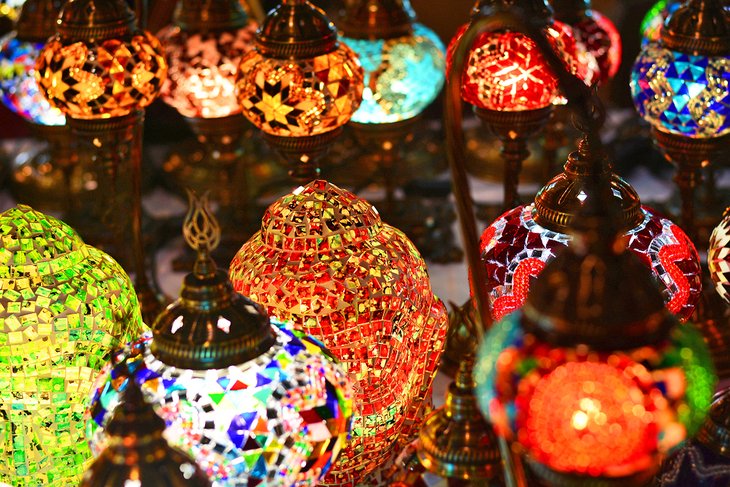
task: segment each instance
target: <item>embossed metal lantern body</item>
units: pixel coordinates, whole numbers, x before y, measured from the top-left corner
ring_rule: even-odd
[[[714,138],[730,134],[730,94],[726,88],[730,81],[730,55],[706,56],[680,52],[669,49],[660,44],[651,43],[644,48],[634,64],[631,77],[631,89],[635,105],[640,115],[658,130],[685,137],[700,139]]]
[[[645,485],[664,454],[697,431],[709,407],[715,384],[711,360],[701,335],[690,325],[676,326],[667,339],[656,345],[621,351],[600,351],[587,346],[577,348],[556,346],[525,331],[520,322],[524,319],[521,312],[516,312],[496,323],[483,340],[475,370],[481,407],[502,434],[518,442],[525,449],[529,466],[541,476],[550,480],[552,473],[598,477],[627,485]],[[552,480],[549,485],[587,485],[576,479],[574,484]]]
[[[445,78],[445,48],[436,34],[429,28],[419,23],[414,23],[411,34],[385,39],[366,39],[352,38],[345,36],[341,38],[357,55],[365,73],[362,102],[352,118],[353,122],[365,124],[383,124],[399,122],[410,119],[418,115],[433,102],[443,86]]]
[[[293,321],[296,327],[323,341],[356,381],[355,414],[352,439],[324,483],[328,485],[354,485],[388,458],[397,440],[410,434],[428,395],[442,349],[447,323],[446,308],[432,293],[424,262],[410,241],[398,230],[382,222],[376,210],[369,203],[325,181],[317,180],[278,200],[266,211],[261,228],[241,249],[231,264],[230,273],[235,288],[265,306],[271,315]]]
[[[496,220],[482,233],[480,246],[490,286],[490,304],[493,317],[499,319],[520,308],[524,303],[533,280],[555,256],[562,249],[567,246],[571,239],[565,229],[551,230],[540,224],[535,203],[511,209]],[[684,321],[690,318],[698,302],[701,294],[701,269],[697,252],[693,244],[681,228],[669,220],[656,215],[649,207],[637,208],[637,218],[631,217],[631,224],[625,234],[628,241],[628,248],[651,268],[660,287],[668,309]],[[636,196],[634,190],[615,175],[611,181],[619,200],[629,204]],[[560,184],[569,180],[564,173],[551,180],[541,191],[543,195],[552,191]],[[587,198],[586,193],[568,194],[575,199]]]
[[[0,411],[3,417],[2,440],[5,460],[0,467],[0,481],[19,486],[67,486],[78,482],[92,455],[85,440],[82,416],[94,380],[113,348],[143,331],[138,302],[129,279],[121,267],[106,254],[85,244],[72,229],[60,221],[24,206],[18,206],[0,214],[0,231],[2,242],[0,253],[0,326],[3,332],[0,341]]]
[[[720,224],[713,230],[710,241],[707,259],[711,277],[716,287],[717,292],[725,301],[730,302],[730,212],[726,210],[725,216]]]

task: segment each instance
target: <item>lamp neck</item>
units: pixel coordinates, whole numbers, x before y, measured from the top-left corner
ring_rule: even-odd
[[[247,14],[238,0],[182,0],[178,5],[175,11],[174,22],[187,32],[215,32],[236,30],[245,26],[249,20]]]
[[[44,42],[56,33],[57,24],[56,21],[60,12],[63,2],[60,0],[26,0],[21,9],[19,17],[16,24],[17,40],[25,42]]]
[[[348,4],[345,17],[338,24],[346,37],[361,39],[388,39],[400,37],[411,34],[413,30],[412,24],[415,20],[415,14],[408,0],[357,0]]]
[[[730,13],[724,8],[724,4],[719,0],[689,0],[671,15],[661,33],[661,40],[668,49],[693,55],[712,56],[727,56],[730,52]]]
[[[327,54],[338,48],[337,33],[334,25],[323,11],[305,0],[284,0],[279,6],[268,14],[259,31],[256,38],[257,49],[265,57],[294,60],[311,58]]]

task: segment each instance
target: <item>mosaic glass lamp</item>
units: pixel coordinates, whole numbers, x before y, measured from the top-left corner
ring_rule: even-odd
[[[722,222],[713,230],[710,241],[707,259],[711,277],[716,287],[717,292],[725,301],[730,302],[730,208],[725,213]]]
[[[655,42],[659,40],[662,27],[666,19],[681,6],[682,2],[679,0],[658,0],[647,12],[642,20],[640,27],[640,31],[642,35],[642,47],[651,42]]]
[[[592,55],[597,64],[598,72],[590,79],[595,83],[604,83],[613,77],[617,72],[621,63],[621,40],[619,32],[611,20],[592,8],[590,0],[550,0],[557,20],[571,27],[576,43],[582,45],[585,51]],[[583,64],[589,64],[591,61],[584,61]]]
[[[139,487],[211,487],[210,481],[193,459],[180,450],[171,447],[163,437],[166,422],[156,414],[150,404],[146,403],[139,386],[134,382],[130,382],[126,389],[122,403],[116,408],[107,428],[110,436],[109,445],[100,455],[84,475],[80,487],[128,487],[132,485]]]
[[[131,282],[120,266],[106,254],[88,245],[65,223],[20,204],[0,214],[0,328],[0,413],[3,417],[1,442],[4,460],[0,465],[0,481],[19,487],[46,486],[61,487],[77,484],[91,457],[84,435],[83,412],[95,378],[113,349],[144,330],[137,301]]]
[[[652,135],[667,159],[679,167],[675,177],[682,199],[682,222],[690,234],[694,235],[694,201],[699,169],[710,164],[724,163],[727,159],[727,148],[730,141],[730,94],[727,89],[730,78],[730,10],[726,10],[720,0],[690,0],[674,12],[666,22],[659,41],[645,46],[635,62],[631,76],[631,89],[634,103],[639,113],[652,127]]]
[[[136,27],[136,18],[124,0],[74,0],[65,4],[58,19],[57,34],[49,40],[37,59],[36,79],[44,96],[65,114],[72,133],[76,136],[85,160],[81,162],[93,175],[92,180],[78,196],[78,210],[69,214],[68,219],[87,240],[103,248],[129,269],[134,269],[135,288],[140,299],[145,320],[151,322],[162,305],[163,298],[148,275],[150,268],[146,259],[142,231],[141,174],[144,109],[157,97],[167,72],[167,66],[160,43],[153,35]]]
[[[324,12],[305,0],[283,0],[279,6],[268,14],[256,36],[255,49],[244,56],[239,67],[237,86],[239,99],[245,116],[262,131],[266,140],[284,156],[292,167],[291,175],[297,182],[306,183],[315,178],[319,172],[316,160],[339,133],[360,105],[363,91],[363,70],[354,52],[346,45],[338,41],[336,29]]]
[[[398,440],[404,440],[414,433],[428,397],[443,346],[448,320],[444,305],[433,295],[424,262],[412,243],[399,230],[382,222],[375,208],[366,201],[326,181],[316,180],[273,203],[265,213],[261,228],[242,248],[231,263],[230,274],[235,288],[263,305],[273,317],[294,322],[295,328],[312,335],[323,342],[342,363],[356,383],[355,414],[352,439],[331,472],[324,480],[324,485],[355,485],[389,458]]]
[[[279,321],[269,319],[261,307],[246,297],[235,292],[225,272],[218,270],[209,255],[220,239],[220,230],[202,202],[192,203],[183,230],[188,244],[199,253],[193,272],[186,276],[179,298],[156,319],[151,336],[145,335],[114,355],[111,363],[98,379],[87,413],[87,436],[96,454],[109,442],[106,426],[130,379],[140,386],[147,400],[167,423],[166,440],[193,456],[215,486],[252,485],[290,486],[313,485],[330,469],[347,439],[352,417],[352,387],[346,375],[319,342]]]
[[[518,184],[522,163],[529,155],[527,140],[544,127],[550,117],[552,105],[559,100],[558,80],[531,38],[519,32],[504,30],[497,32],[484,32],[477,36],[470,50],[461,79],[461,91],[463,100],[475,107],[475,112],[502,142],[502,154],[504,162],[504,209],[519,205]],[[537,19],[542,22],[542,31],[572,70],[577,69],[575,50],[576,44],[568,27],[553,21],[551,10],[544,0],[489,0],[478,2],[472,13],[472,20],[518,9],[531,19]],[[459,28],[449,45],[447,53],[447,70],[452,62],[452,57],[469,23]]]
[[[592,178],[597,176],[612,190],[610,202],[622,216],[622,228],[628,241],[628,248],[653,271],[669,310],[683,320],[689,319],[699,301],[702,287],[699,257],[692,242],[678,226],[642,205],[634,189],[611,171],[612,164],[606,157],[593,153],[585,139],[577,151],[570,155],[563,172],[547,183],[539,192],[532,204],[515,208],[502,215],[485,230],[481,237],[481,250],[490,290],[490,304],[493,318],[500,319],[524,305],[533,280],[545,267],[571,240],[568,230],[579,210],[597,196],[590,191]],[[599,158],[599,175],[593,164]]]
[[[698,430],[709,408],[716,381],[710,354],[700,333],[690,324],[679,325],[666,308],[648,268],[626,249],[626,239],[606,215],[610,188],[604,186],[601,209],[582,210],[575,224],[581,226],[572,244],[550,263],[534,284],[525,307],[494,324],[482,342],[474,375],[482,412],[491,419],[499,435],[518,443],[524,452],[525,463],[542,484],[558,487],[593,485],[647,486],[665,454]]]
[[[349,4],[347,13],[338,25],[343,33],[342,40],[357,54],[365,73],[362,103],[352,117],[352,122],[360,124],[387,124],[401,122],[417,116],[432,103],[441,90],[445,79],[445,48],[437,35],[425,25],[415,22],[415,15],[408,0],[361,0]]]
[[[727,391],[721,393],[714,399],[707,417],[695,438],[687,442],[665,461],[654,483],[655,487],[678,487],[683,486],[722,487],[727,485],[730,481],[730,445],[727,440],[730,436],[730,398]]]

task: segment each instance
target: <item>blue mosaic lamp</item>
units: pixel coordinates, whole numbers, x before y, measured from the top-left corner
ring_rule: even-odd
[[[387,124],[401,122],[417,116],[432,103],[442,89],[445,79],[445,49],[443,43],[431,29],[415,21],[415,14],[408,0],[361,0],[350,3],[346,17],[338,24],[343,32],[342,40],[357,54],[365,72],[365,86],[362,103],[351,119],[356,124]]]
[[[634,103],[640,115],[651,124],[653,137],[669,161],[676,164],[679,170],[675,178],[682,197],[682,222],[691,235],[694,218],[694,189],[696,185],[698,169],[712,163],[717,164],[728,158],[727,148],[730,143],[730,47],[730,13],[720,0],[689,0],[670,16],[662,29],[659,41],[647,44],[637,58],[631,74],[631,89]]]
[[[305,334],[291,330],[288,323],[271,321],[259,305],[235,292],[225,272],[218,270],[209,255],[220,240],[220,230],[202,201],[196,201],[187,216],[184,231],[187,243],[199,253],[193,272],[185,277],[180,298],[158,316],[151,335],[145,335],[114,355],[112,361],[98,379],[87,413],[87,437],[96,455],[109,443],[108,423],[130,380],[140,386],[146,399],[166,422],[165,437],[172,446],[179,448],[194,458],[215,487],[234,486],[314,486],[330,468],[347,439],[352,417],[352,387],[347,375],[320,343]]]

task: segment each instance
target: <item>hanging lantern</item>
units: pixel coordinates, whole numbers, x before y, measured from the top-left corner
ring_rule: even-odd
[[[382,222],[374,206],[350,193],[322,180],[317,180],[274,202],[265,213],[261,228],[241,249],[231,264],[230,273],[235,289],[262,304],[273,317],[293,321],[295,327],[320,339],[342,363],[356,383],[356,405],[352,439],[324,483],[328,485],[354,485],[386,460],[399,439],[408,438],[422,413],[438,363],[447,326],[446,308],[432,293],[424,262],[411,242],[398,230]]]
[[[492,420],[498,433],[517,442],[524,449],[526,462],[542,483],[551,486],[606,485],[645,486],[657,469],[664,454],[695,433],[704,419],[716,382],[710,355],[702,336],[690,324],[680,325],[667,311],[646,267],[625,248],[626,238],[617,236],[604,215],[582,211],[576,223],[583,227],[577,241],[546,266],[534,285],[523,311],[513,313],[494,325],[482,342],[474,374],[482,412]]]
[[[719,487],[727,485],[730,480],[730,464],[728,439],[730,435],[730,399],[727,392],[722,392],[713,402],[707,417],[696,437],[687,442],[667,459],[662,466],[661,472],[657,475],[654,483],[655,487],[675,487],[688,486]]]
[[[570,155],[564,171],[542,188],[532,204],[515,208],[502,215],[485,230],[481,238],[482,258],[487,269],[492,314],[495,319],[500,319],[524,305],[532,281],[571,239],[567,232],[579,209],[595,196],[590,189],[591,179],[596,176],[591,164],[592,159],[599,156],[592,153],[584,140],[577,151]],[[679,227],[670,221],[657,215],[649,207],[642,207],[634,189],[611,171],[611,164],[603,157],[601,179],[613,189],[611,202],[622,215],[623,229],[628,240],[628,248],[653,271],[669,310],[683,320],[689,319],[698,303],[701,293],[701,269],[698,255],[692,242]]]
[[[84,243],[72,229],[62,222],[20,204],[0,214],[0,290],[0,325],[3,331],[0,346],[0,410],[3,418],[2,442],[5,459],[0,466],[0,480],[17,486],[70,485],[78,483],[91,455],[85,440],[82,416],[85,402],[92,390],[93,381],[112,348],[143,331],[137,299],[129,279],[121,267],[106,254]]]
[[[131,381],[127,386],[124,396],[124,401],[116,408],[107,428],[110,436],[109,445],[84,475],[80,487],[128,487],[132,485],[139,487],[158,487],[162,485],[170,487],[210,487],[210,482],[205,474],[188,455],[170,446],[163,438],[165,423],[145,401],[138,385]]]
[[[726,210],[723,220],[713,231],[711,237],[709,247],[707,260],[710,271],[710,275],[718,293],[725,301],[730,302],[730,210]]]
[[[368,1],[353,2],[339,26],[344,34],[341,39],[357,54],[364,71],[364,87],[362,103],[352,117],[353,122],[361,124],[388,124],[402,122],[417,116],[430,105],[441,91],[445,78],[445,49],[439,37],[425,25],[415,22],[415,15],[408,0],[379,0],[378,2]]]
[[[87,433],[94,452],[98,454],[108,443],[107,424],[130,378],[141,387],[147,400],[167,423],[166,439],[192,456],[216,486],[249,485],[291,486],[316,484],[331,466],[346,441],[352,412],[351,386],[345,374],[319,343],[303,333],[291,330],[286,323],[270,320],[260,307],[249,299],[234,292],[225,272],[217,270],[209,255],[220,239],[220,230],[201,202],[195,202],[187,216],[184,231],[187,243],[199,253],[192,273],[186,276],[179,299],[165,310],[154,323],[152,335],[145,335],[114,355],[111,363],[98,379],[87,414]]]

